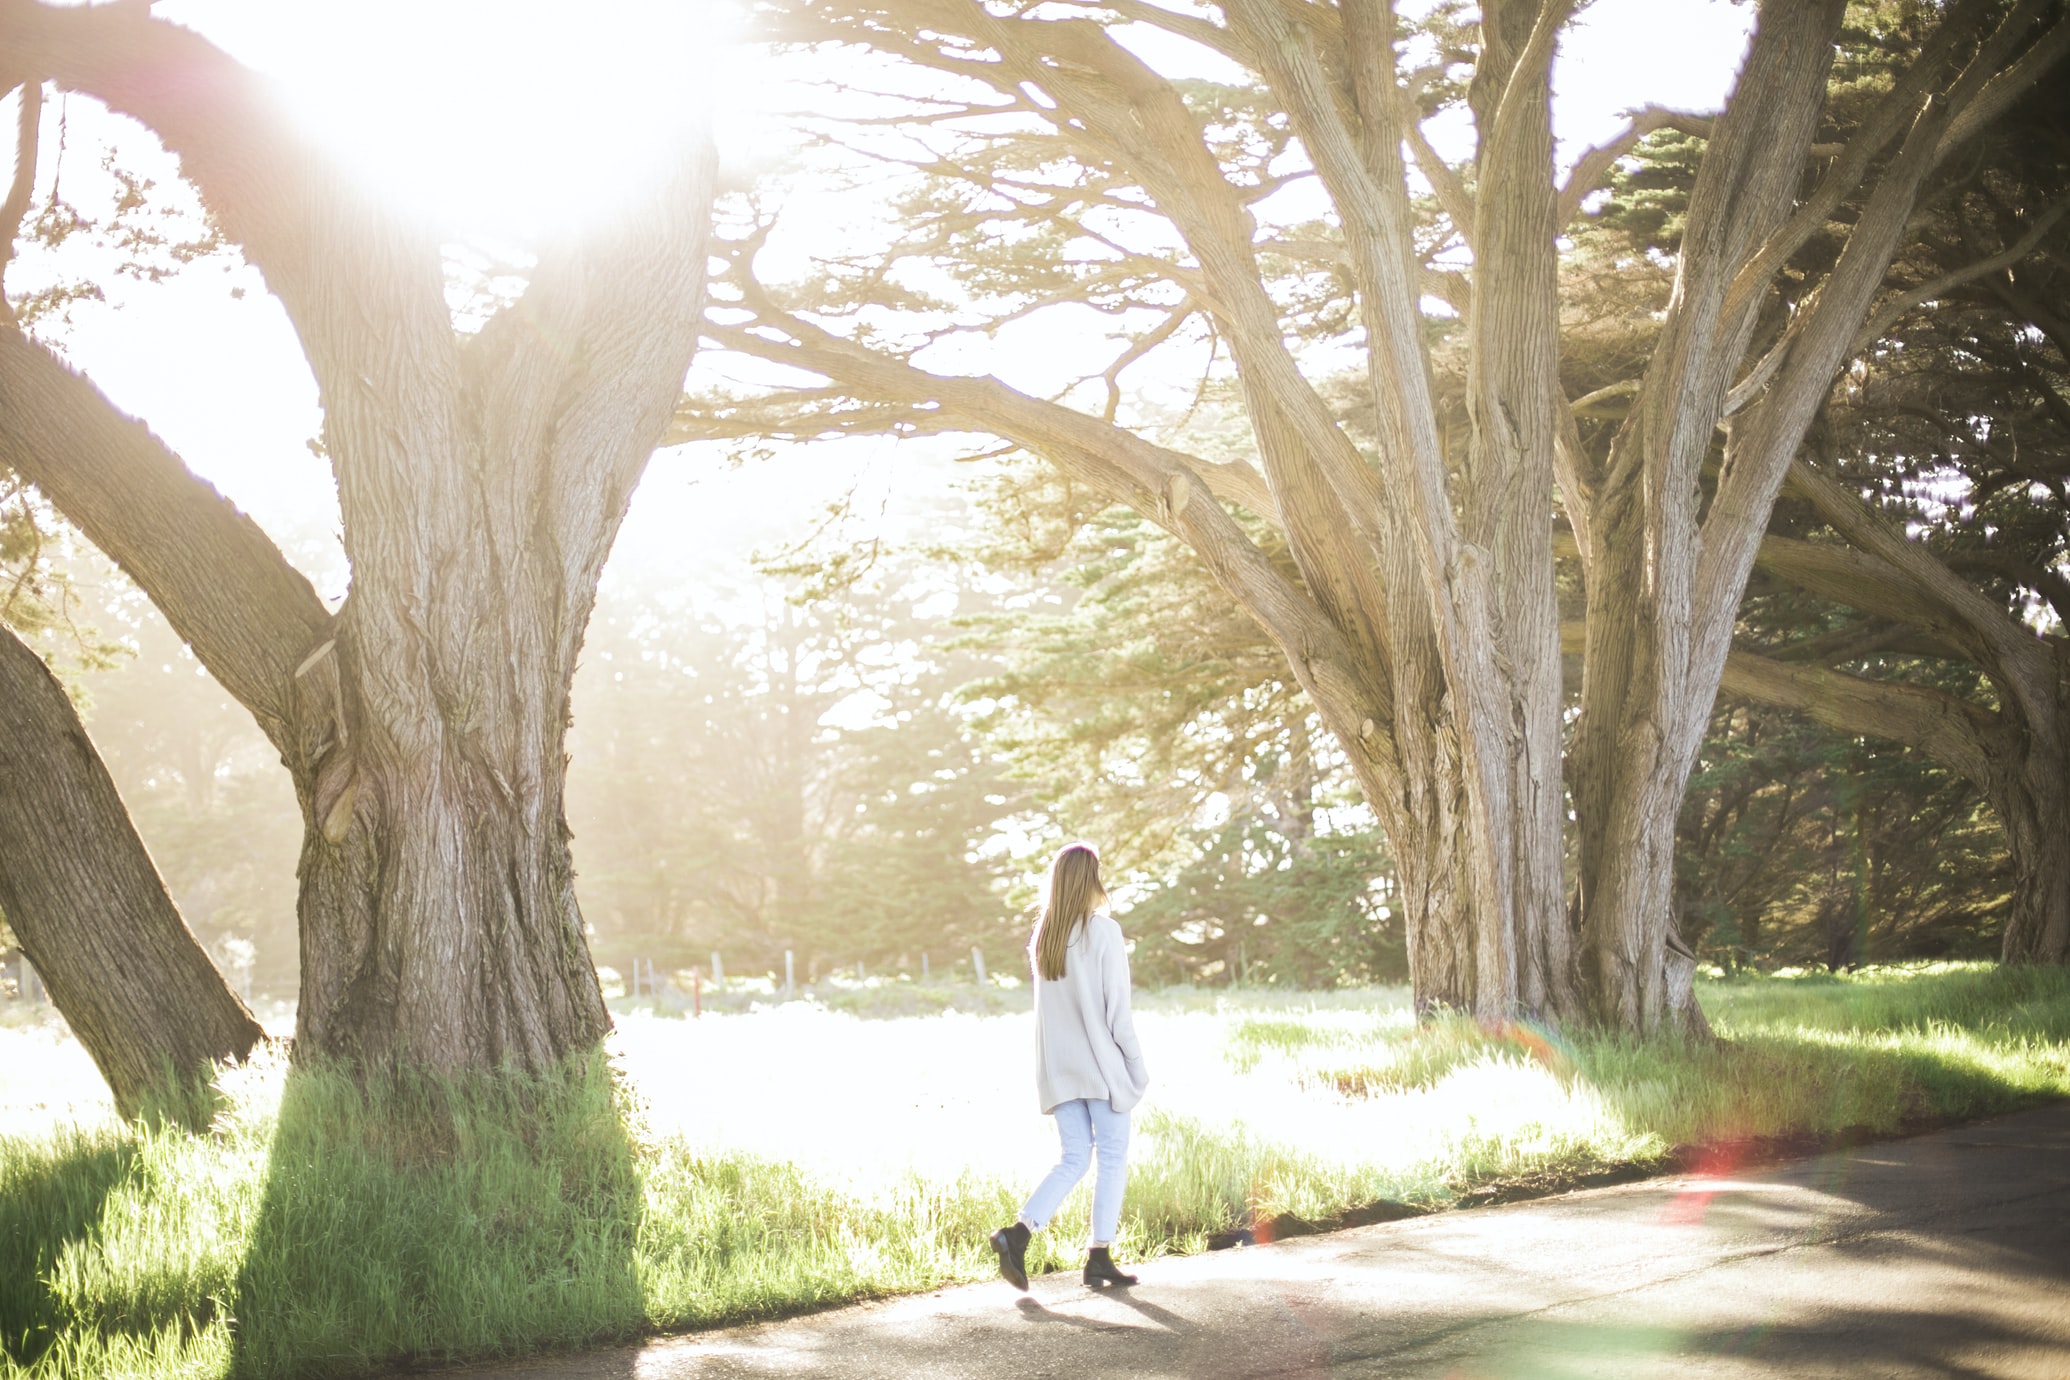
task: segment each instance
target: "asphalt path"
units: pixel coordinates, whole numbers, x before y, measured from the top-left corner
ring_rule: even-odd
[[[701,1380],[785,1376],[864,1380],[948,1377],[1545,1377],[2028,1377],[2070,1380],[2070,1105],[2054,1105],[2004,1118],[1756,1170],[1672,1178],[1139,1265],[1133,1290],[1086,1291],[1075,1272],[1038,1278],[1027,1296],[998,1281],[772,1323],[655,1340],[645,1346],[452,1373],[476,1380]]]

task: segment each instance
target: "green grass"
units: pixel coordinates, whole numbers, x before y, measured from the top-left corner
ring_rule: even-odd
[[[600,1057],[543,1084],[491,1079],[362,1088],[334,1072],[260,1063],[222,1075],[219,1112],[207,1134],[110,1122],[0,1140],[0,1374],[11,1378],[363,1375],[406,1360],[439,1361],[565,1348],[937,1286],[990,1273],[984,1234],[1011,1215],[1025,1184],[999,1171],[845,1187],[769,1158],[705,1151],[649,1130],[638,1099]],[[1491,1033],[1457,1020],[1413,1026],[1397,993],[1147,995],[1143,1006],[1220,1035],[1199,1053],[1230,1087],[1282,1098],[1258,1116],[1213,1116],[1194,1105],[1141,1116],[1120,1249],[1123,1258],[1203,1248],[1209,1234],[1282,1213],[1317,1221],[1380,1199],[1439,1208],[1496,1181],[1665,1162],[1675,1146],[1849,1130],[1896,1131],[1929,1119],[1979,1116],[2070,1093],[2070,972],[1944,967],[1706,982],[1700,992],[1721,1042],[1558,1037],[1523,1028]],[[1036,1238],[1037,1268],[1076,1263],[1068,1231]]]

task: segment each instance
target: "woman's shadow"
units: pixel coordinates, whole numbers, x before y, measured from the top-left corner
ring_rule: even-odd
[[[1088,1291],[1087,1298],[1096,1297],[1122,1304],[1166,1331],[1180,1335],[1198,1331],[1197,1325],[1182,1317],[1139,1296],[1139,1286]],[[1049,1308],[1031,1296],[1023,1295],[1015,1303],[1023,1318],[1033,1323],[1055,1323],[1091,1331],[1140,1331],[1139,1325],[1082,1316]]]

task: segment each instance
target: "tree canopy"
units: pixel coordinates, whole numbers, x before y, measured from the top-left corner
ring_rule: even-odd
[[[1799,459],[1839,377],[1921,297],[1891,265],[1914,239],[1915,214],[1963,178],[1978,140],[2057,64],[2070,39],[2057,5],[1762,3],[1733,98],[1713,117],[1650,109],[1565,171],[1553,163],[1548,72],[1572,4],[1443,5],[1413,26],[1386,3],[976,6],[926,0],[846,6],[801,0],[762,7],[773,40],[857,52],[879,79],[875,106],[832,111],[819,126],[828,145],[903,171],[911,188],[884,238],[783,283],[758,277],[756,258],[783,218],[746,208],[711,328],[721,345],[818,376],[820,386],[695,408],[695,423],[752,435],[969,432],[1000,438],[1180,539],[1267,634],[1355,772],[1400,865],[1410,964],[1420,1004],[1597,1018],[1637,1029],[1690,1018],[1688,953],[1671,924],[1675,820],[1726,670],[1739,606],[1784,481],[1836,483]],[[1562,285],[1586,266],[1561,250],[1591,199],[1642,140],[1672,128],[1690,178],[1647,222],[1627,196],[1627,225],[1660,242],[1598,259],[1598,280],[1634,279],[1624,301],[1649,313],[1621,360],[1593,347],[1618,325],[1616,299],[1574,302]],[[1063,308],[1102,314],[1114,343],[1058,396],[1040,397],[985,373],[972,339]],[[1207,444],[1124,397],[1123,374],[1207,353],[1242,422],[1232,445]],[[1586,614],[1575,734],[1565,741],[1555,520],[1573,534]],[[1476,130],[1470,157],[1447,159],[1430,123],[1457,112]],[[1212,53],[1216,78],[1174,75],[1144,52]]]

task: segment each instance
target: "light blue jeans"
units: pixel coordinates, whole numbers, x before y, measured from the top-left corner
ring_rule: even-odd
[[[1029,1197],[1019,1216],[1032,1230],[1042,1230],[1070,1190],[1082,1179],[1096,1154],[1098,1162],[1091,1216],[1092,1246],[1110,1245],[1116,1235],[1127,1176],[1127,1151],[1130,1121],[1129,1113],[1113,1111],[1108,1101],[1079,1099],[1060,1103],[1053,1111],[1061,1142],[1061,1159]]]

